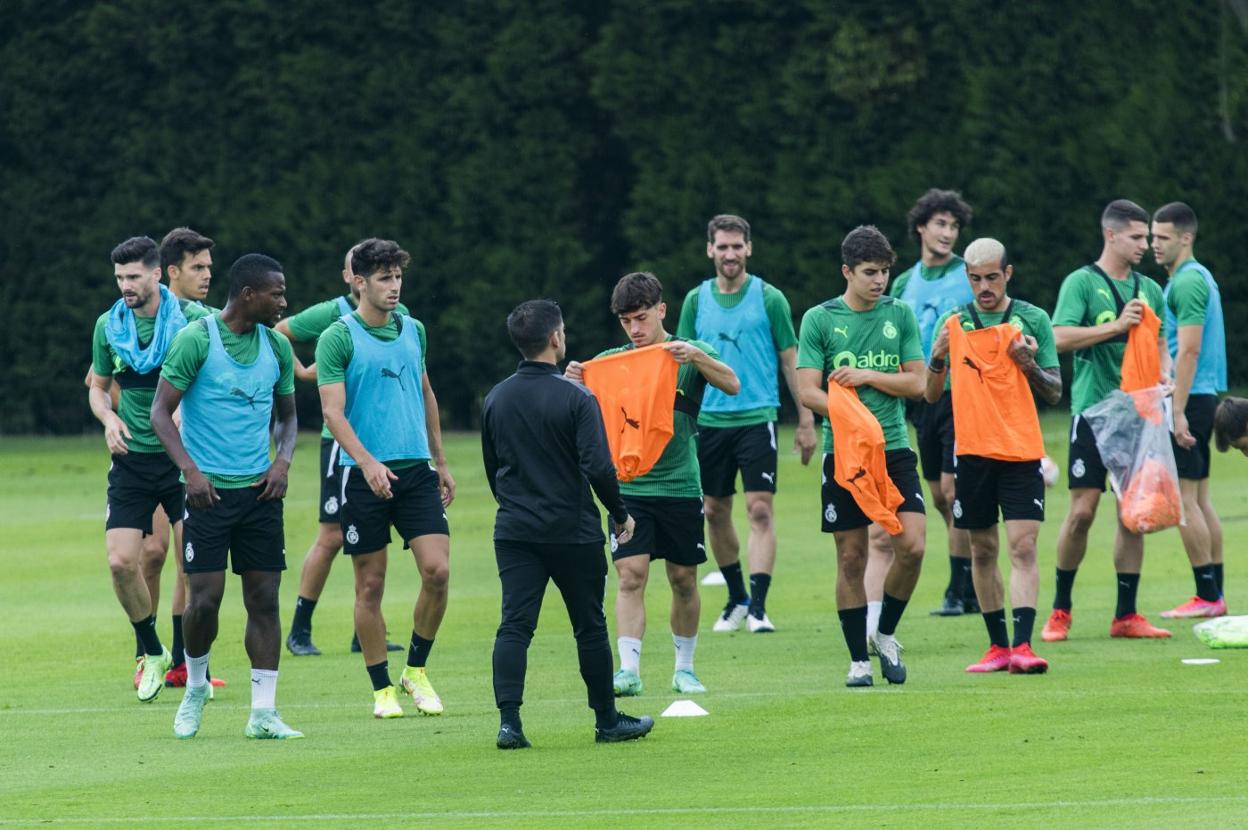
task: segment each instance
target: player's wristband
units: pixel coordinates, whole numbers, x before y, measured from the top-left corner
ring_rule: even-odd
[[[929,361],[928,368],[930,372],[938,374],[946,370],[946,363],[945,359],[939,358],[933,358]]]

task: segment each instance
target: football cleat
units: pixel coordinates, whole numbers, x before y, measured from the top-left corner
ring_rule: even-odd
[[[401,718],[404,714],[398,702],[395,687],[391,685],[379,690],[374,690],[374,706],[373,717],[379,719]]]
[[[424,667],[418,667],[406,666],[400,678],[400,686],[405,694],[410,695],[418,710],[424,715],[439,715],[443,713],[444,707],[440,698],[434,690],[428,678]]]
[[[1227,615],[1227,609],[1225,599],[1221,597],[1215,601],[1204,600],[1199,597],[1192,597],[1190,600],[1172,609],[1162,612],[1160,616],[1167,619],[1209,618]]]
[[[644,685],[637,672],[622,668],[613,675],[613,687],[615,696],[637,696],[643,693]]]
[[[1064,641],[1068,638],[1069,630],[1072,624],[1072,615],[1069,610],[1061,609],[1054,609],[1043,627],[1041,634],[1042,640],[1046,642]]]
[[[1011,665],[1011,649],[995,645],[991,645],[980,660],[966,667],[965,672],[970,673],[988,673],[1008,670]]]
[[[1009,668],[1010,674],[1041,674],[1046,672],[1048,668],[1047,661],[1033,653],[1029,644],[1025,643],[1011,649]]]
[[[713,632],[730,632],[738,630],[748,613],[749,609],[748,603],[735,603],[730,601],[726,606],[713,626]]]
[[[1151,638],[1164,639],[1172,636],[1170,631],[1152,626],[1145,617],[1137,613],[1133,613],[1113,620],[1110,627],[1110,636],[1114,638]]]

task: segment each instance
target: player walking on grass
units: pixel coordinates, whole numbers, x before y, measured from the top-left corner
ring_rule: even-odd
[[[251,738],[276,739],[304,737],[282,721],[275,707],[281,640],[278,601],[281,572],[285,569],[283,511],[288,471],[296,440],[293,359],[289,343],[270,328],[285,308],[285,279],[279,262],[260,254],[247,254],[231,265],[229,298],[224,309],[185,328],[171,346],[152,407],[152,424],[164,447],[183,474],[186,484],[186,513],[183,558],[190,590],[183,620],[187,668],[187,688],[174,720],[174,734],[181,739],[197,735],[210,689],[207,672],[210,650],[217,636],[227,560],[240,577],[247,618],[245,644],[251,665],[251,714],[244,733]],[[181,434],[175,426],[172,413],[181,405]],[[277,456],[270,460],[270,424]]]
[[[895,557],[886,577],[879,626],[872,640],[880,660],[882,673],[890,683],[904,683],[907,674],[894,633],[919,576],[924,552],[925,514],[915,455],[910,448],[904,417],[904,399],[922,394],[924,387],[923,357],[915,315],[908,305],[883,294],[895,255],[887,239],[874,226],[861,226],[848,233],[842,244],[842,273],[847,283],[845,293],[805,312],[799,335],[798,379],[804,405],[819,414],[829,416],[825,382],[852,388],[883,431],[887,475],[903,498],[895,514],[902,531],[890,537]],[[834,480],[833,432],[825,419],[822,531],[834,535],[837,559],[836,603],[843,633],[851,658],[847,686],[870,686],[873,682],[868,654],[867,613],[864,573],[867,564],[869,519],[851,493]]]
[[[688,292],[682,307],[676,337],[710,343],[741,380],[741,392],[731,397],[714,388],[707,389],[698,418],[698,460],[711,548],[728,589],[727,603],[712,630],[721,632],[737,630],[745,619],[751,632],[775,631],[766,611],[766,599],[772,580],[777,543],[773,517],[778,465],[776,421],[779,404],[777,372],[782,376],[797,407],[798,417],[795,445],[803,465],[808,464],[816,448],[813,414],[800,403],[796,382],[796,339],[789,303],[780,290],[747,272],[747,261],[753,249],[747,220],[731,214],[712,217],[707,227],[707,256],[714,262],[715,276]],[[750,527],[747,543],[750,589],[746,591],[740,563],[740,543],[731,517],[738,469],[741,475]]]
[[[675,649],[675,670],[672,681],[673,691],[695,694],[706,690],[693,669],[701,604],[697,579],[697,566],[706,561],[701,487],[697,451],[696,407],[707,384],[731,396],[741,388],[734,371],[719,359],[716,350],[702,340],[685,341],[667,334],[663,324],[666,312],[661,283],[653,274],[638,271],[620,278],[612,293],[611,306],[631,344],[602,352],[597,358],[661,343],[679,365],[676,396],[683,404],[675,407],[673,435],[650,471],[620,486],[628,512],[637,523],[632,539],[613,539],[612,556],[619,579],[616,615],[620,669],[612,679],[616,695],[635,696],[644,691],[639,669],[645,618],[644,594],[652,560],[664,559],[672,596],[670,619]],[[570,361],[565,376],[579,383],[582,379],[582,363]]]
[[[956,527],[969,531],[974,586],[991,645],[983,657],[966,669],[970,672],[1043,673],[1049,664],[1030,649],[1038,591],[1036,539],[1044,515],[1043,438],[1032,394],[1054,405],[1060,400],[1062,383],[1050,318],[1042,309],[1007,295],[1013,271],[1002,243],[985,237],[970,244],[963,253],[974,301],[945,314],[938,323],[928,365],[925,398],[930,403],[952,393],[957,439],[955,494],[951,510]],[[1011,644],[1006,624],[1005,599],[999,562],[998,511],[1004,520],[1011,568],[1009,601],[1013,609],[1014,636]],[[996,337],[964,334],[998,326],[1007,328]],[[954,319],[959,343],[952,345],[947,320]]]
[[[627,543],[635,527],[621,496],[601,413],[591,391],[560,376],[556,364],[565,358],[566,342],[561,311],[553,301],[535,300],[518,305],[507,318],[508,333],[524,358],[514,374],[489,391],[482,410],[482,451],[487,480],[498,506],[494,528],[494,543],[502,594],[502,616],[493,651],[493,680],[501,724],[496,743],[499,749],[529,748],[520,720],[527,656],[548,583],[553,580],[561,592],[577,643],[580,670],[596,720],[595,737],[598,742],[616,742],[642,737],[654,726],[650,717],[635,718],[616,711],[612,687],[612,660],[603,603],[607,573],[600,516],[590,493],[591,488],[610,513],[614,538]]]
[[[1057,540],[1056,592],[1052,612],[1041,634],[1045,642],[1066,640],[1072,621],[1072,589],[1077,570],[1087,551],[1087,539],[1106,481],[1106,471],[1091,428],[1080,414],[1121,385],[1123,355],[1129,330],[1141,322],[1145,303],[1159,315],[1165,314],[1162,290],[1156,282],[1133,270],[1148,249],[1149,214],[1130,200],[1117,200],[1106,206],[1101,218],[1103,248],[1099,259],[1070,273],[1062,283],[1052,321],[1057,351],[1074,353],[1071,397],[1072,417],[1068,473],[1071,502]],[[1171,633],[1153,626],[1137,612],[1136,599],[1143,556],[1143,536],[1125,529],[1119,517],[1114,546],[1114,564],[1117,574],[1118,598],[1110,636],[1132,638],[1167,638]],[[1163,376],[1167,374],[1169,361],[1165,341],[1159,338]]]
[[[369,239],[358,244],[351,256],[353,283],[359,296],[358,309],[333,323],[319,338],[316,350],[317,379],[325,422],[341,449],[339,462],[343,467],[338,513],[347,555],[351,555],[355,576],[355,625],[374,692],[374,717],[391,718],[403,716],[387,666],[385,626],[380,610],[385,584],[390,527],[394,526],[415,557],[422,583],[413,614],[413,631],[400,686],[424,715],[441,715],[444,706],[427,678],[426,663],[447,605],[449,574],[449,530],[445,509],[453,501],[455,486],[443,453],[437,402],[425,368],[427,350],[424,325],[396,309],[410,255],[391,240]]]
[[[190,308],[184,313],[172,293],[160,284],[159,248],[149,237],[134,237],[118,245],[110,254],[121,298],[97,320],[93,335],[89,396],[91,411],[104,427],[106,443],[112,456],[109,474],[106,544],[114,590],[134,629],[142,649],[136,686],[139,701],[151,701],[158,695],[174,659],[156,633],[155,600],[150,584],[159,588],[159,568],[151,580],[141,567],[144,536],[153,533],[153,515],[160,505],[166,515],[177,517],[176,528],[181,526],[183,491],[177,468],[152,429],[150,410],[161,367],[177,333],[201,312]],[[121,389],[116,410],[109,391],[114,379]]]
[[[338,463],[339,449],[326,423],[321,431],[319,479],[320,483],[319,524],[317,536],[305,556],[300,576],[299,591],[289,632],[286,641],[287,649],[295,656],[316,656],[322,653],[312,641],[312,617],[336,556],[342,548],[343,536],[339,518],[342,466]],[[355,310],[359,304],[358,290],[354,283],[351,260],[356,247],[352,247],[346,255],[341,276],[348,287],[348,294],[318,303],[278,323],[276,329],[293,343],[314,342],[336,321]],[[305,368],[295,356],[296,380],[317,382],[316,363]],[[350,649],[354,654],[361,651],[358,635],[353,635]],[[386,641],[386,651],[402,651],[403,645]],[[408,309],[400,302],[395,309],[398,314],[409,315]]]
[[[1157,262],[1166,268],[1169,278],[1164,291],[1166,341],[1174,372],[1174,424],[1172,440],[1186,522],[1178,528],[1193,571],[1197,596],[1160,615],[1164,618],[1215,617],[1227,612],[1223,591],[1222,529],[1209,495],[1210,443],[1219,393],[1227,390],[1225,336],[1220,290],[1210,271],[1195,259],[1193,251],[1198,219],[1190,206],[1176,201],[1157,210],[1152,223],[1152,247]]]

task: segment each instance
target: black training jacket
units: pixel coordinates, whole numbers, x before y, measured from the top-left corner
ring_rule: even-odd
[[[598,402],[589,389],[562,376],[554,364],[523,360],[514,374],[495,386],[486,397],[482,413],[482,450],[487,479],[498,505],[494,535],[495,540],[580,544],[604,542],[602,523],[590,487],[617,524],[625,520],[628,514],[622,500]]]

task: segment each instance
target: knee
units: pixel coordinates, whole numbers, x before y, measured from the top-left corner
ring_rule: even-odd
[[[356,584],[356,596],[357,604],[376,607],[380,605],[384,592],[385,572],[368,572],[357,575]]]
[[[277,591],[269,588],[255,589],[248,592],[244,599],[248,614],[252,617],[277,617],[279,604]]]
[[[139,571],[139,564],[136,559],[116,551],[108,551],[108,563],[111,575],[114,581],[122,581],[138,575]]]
[[[150,573],[158,573],[162,570],[167,558],[167,545],[159,545],[149,536],[144,542],[141,555],[141,561],[144,571]]]
[[[720,523],[731,521],[731,505],[718,499],[710,498],[705,498],[703,507],[705,518],[710,524],[722,524]]]
[[[322,523],[318,541],[322,548],[327,554],[332,555],[336,554],[343,546],[343,533],[339,524]]]
[[[1011,546],[1010,557],[1012,566],[1016,568],[1021,567],[1032,567],[1036,565],[1037,549],[1036,540],[1033,538],[1018,541]]]
[[[183,612],[183,616],[194,616],[204,614],[215,614],[219,612],[222,596],[211,592],[201,590],[190,592]]]
[[[975,566],[982,566],[995,564],[998,558],[998,550],[996,546],[988,544],[981,544],[972,540],[971,549],[971,558]]]
[[[771,528],[772,524],[774,511],[772,504],[766,501],[759,501],[750,505],[748,509],[749,520],[752,527],[758,530],[767,530]]]
[[[1067,519],[1068,524],[1071,529],[1077,532],[1086,533],[1092,525],[1095,517],[1095,509],[1083,504],[1072,504]]]
[[[618,574],[618,589],[621,594],[636,594],[643,591],[646,584],[645,573],[630,569],[619,569]]]
[[[846,578],[853,580],[861,579],[865,573],[867,558],[867,551],[865,547],[855,546],[844,546],[838,553],[838,560],[839,568]]]
[[[942,513],[948,512],[954,500],[954,493],[952,487],[947,488],[942,484],[933,483],[930,490],[933,508]]]
[[[444,561],[420,568],[423,589],[435,593],[447,593],[449,582],[449,562]]]
[[[896,561],[904,568],[919,568],[924,557],[925,549],[922,539],[917,539],[906,544],[894,545]]]
[[[683,603],[687,603],[693,600],[697,595],[697,585],[696,572],[693,568],[687,571],[671,575],[669,579],[674,598]]]

